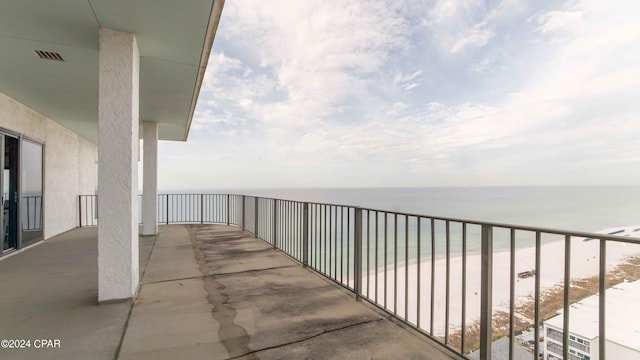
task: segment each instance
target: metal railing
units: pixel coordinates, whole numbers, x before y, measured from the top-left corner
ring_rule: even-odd
[[[597,292],[599,296],[598,327],[599,359],[606,359],[605,312],[607,281],[607,246],[608,242],[640,245],[640,238],[570,231],[396,212],[343,205],[294,201],[241,195],[219,194],[160,194],[158,198],[159,223],[212,223],[238,226],[353,293],[358,300],[364,299],[459,355],[464,355],[477,348],[480,359],[491,359],[492,340],[505,335],[509,338],[508,359],[514,359],[515,335],[526,327],[533,328],[534,337],[533,354],[542,354],[544,347],[538,340],[543,337],[541,326],[544,320],[562,309],[563,324],[569,324],[572,298],[571,253],[574,241],[592,241],[598,258]],[[559,309],[549,310],[543,300],[542,274],[546,271],[541,260],[543,244],[559,240],[562,245],[562,277]],[[93,196],[79,196],[81,226],[97,226],[97,198]],[[515,257],[523,246],[531,247],[530,270],[520,280],[517,267],[524,261]],[[515,289],[528,281],[531,286],[532,300],[528,308],[519,305]],[[493,303],[497,290],[492,283],[501,276],[508,287],[506,302]],[[563,359],[569,359],[569,332],[566,325],[561,337]],[[479,284],[479,288],[473,289],[471,283]]]
[[[21,207],[22,215],[21,219],[22,225],[22,230],[27,231],[35,231],[42,230],[43,226],[42,221],[42,213],[43,207],[42,196],[23,196],[21,199]]]
[[[98,199],[97,195],[79,195],[78,198],[78,213],[79,227],[87,227],[98,226]]]
[[[43,209],[43,199],[42,195],[29,195],[20,197],[21,225],[22,231],[38,231],[43,229],[42,217]],[[10,200],[10,193],[2,193],[4,203],[5,202],[15,200]]]

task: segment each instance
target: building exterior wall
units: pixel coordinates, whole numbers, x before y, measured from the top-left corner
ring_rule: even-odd
[[[576,334],[569,332],[569,354],[570,360],[593,360],[597,358],[597,345],[595,348],[593,344],[597,344],[597,338],[593,339],[587,339]],[[562,342],[562,335],[563,329],[544,323],[544,359],[550,360],[561,359],[563,347]]]
[[[15,132],[44,144],[44,239],[48,238],[78,226],[78,195],[85,194],[94,194],[97,182],[96,165],[98,155],[97,146],[64,127],[0,92],[0,127]]]
[[[598,338],[586,339],[574,333],[570,333],[569,338],[570,344],[569,348],[570,354],[569,353],[570,360],[599,360],[599,347]],[[562,339],[558,339],[557,336],[549,336],[549,329],[554,330],[561,334],[563,330],[557,327],[545,323],[544,330],[544,360],[552,360],[561,359],[562,349]],[[640,360],[640,352],[630,348],[611,341],[606,341],[606,354],[608,359],[617,359]],[[583,344],[587,344],[586,348]]]
[[[638,304],[640,300],[640,281],[627,282],[626,281],[615,285],[606,290],[606,305],[605,309],[606,321],[606,347],[605,352],[608,359],[635,359],[640,360],[640,339],[637,329],[637,322],[628,320],[638,318]],[[601,310],[600,297],[596,294],[583,299],[571,305],[570,318],[570,330],[568,334],[569,346],[568,360],[597,360],[599,356],[599,327],[597,321]],[[562,352],[563,313],[544,321],[545,359],[556,360]]]

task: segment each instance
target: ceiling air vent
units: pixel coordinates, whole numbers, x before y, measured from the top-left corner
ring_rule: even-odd
[[[48,60],[61,61],[65,61],[59,53],[46,51],[40,50],[34,50],[34,53],[41,59]]]

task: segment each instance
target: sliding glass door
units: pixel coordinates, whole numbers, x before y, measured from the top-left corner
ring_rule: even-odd
[[[0,137],[0,150],[4,155],[0,160],[0,166],[3,170],[0,180],[0,186],[2,189],[2,215],[0,218],[0,235],[2,238],[2,252],[8,252],[17,249],[19,244],[18,221],[19,192],[18,185],[18,171],[20,142],[18,138],[8,135],[2,134]]]
[[[0,133],[0,157],[0,168],[3,172],[0,176],[0,201],[2,212],[0,219],[0,256],[29,245],[43,239],[43,145],[20,136],[3,129]]]

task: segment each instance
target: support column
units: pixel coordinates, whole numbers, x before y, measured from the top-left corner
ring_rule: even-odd
[[[156,235],[158,231],[157,200],[157,169],[158,161],[157,157],[158,139],[158,127],[156,122],[144,121],[143,124],[144,139],[143,180],[143,204],[142,209],[143,235]]]
[[[100,29],[99,62],[99,148],[98,202],[99,212],[98,249],[98,301],[102,303],[130,299],[135,296],[139,280],[137,180],[138,176],[139,116],[139,51],[134,34],[105,29]]]

